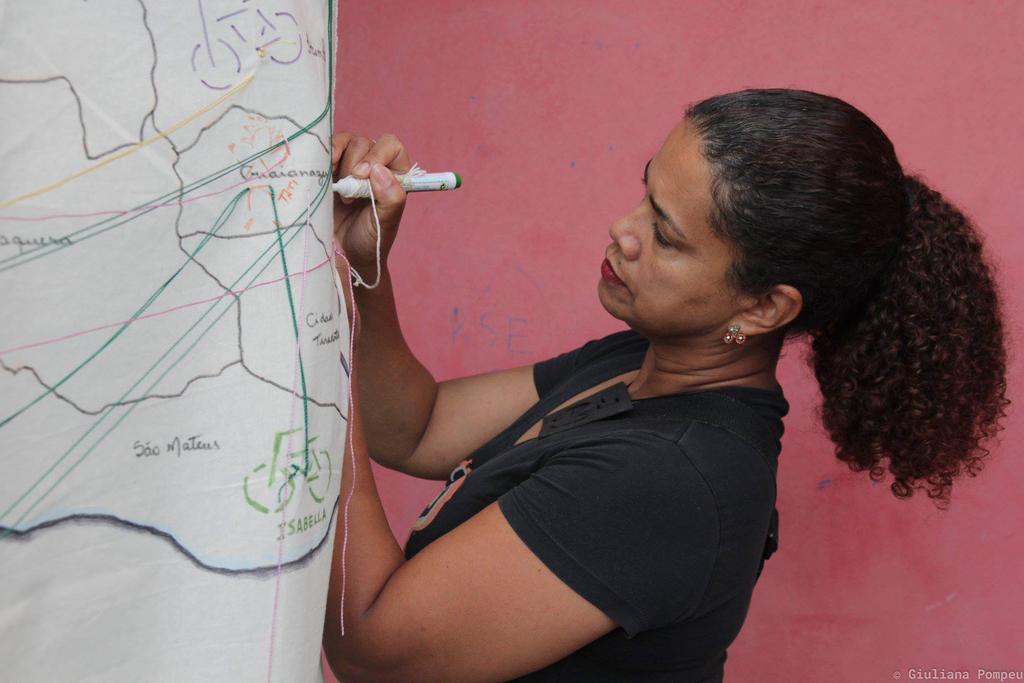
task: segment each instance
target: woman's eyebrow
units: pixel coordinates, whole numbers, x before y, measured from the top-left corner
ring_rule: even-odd
[[[655,211],[673,230],[681,240],[686,240],[685,234],[677,224],[664,210],[655,200],[648,187],[648,198]],[[644,170],[643,183],[647,188],[649,168],[653,158],[647,162]]]

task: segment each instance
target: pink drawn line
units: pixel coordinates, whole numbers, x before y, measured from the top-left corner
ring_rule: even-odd
[[[99,331],[121,326],[128,323],[164,315],[195,306],[218,301],[226,296],[239,295],[251,290],[284,281],[285,275],[275,279],[258,283],[237,291],[230,291],[218,296],[183,304],[164,310],[76,332],[59,337],[0,350],[0,356],[17,351],[45,346]],[[329,257],[311,268],[302,271],[288,274],[288,278],[303,276],[308,273],[315,271],[333,260]]]
[[[0,220],[5,221],[30,222],[39,222],[56,219],[67,218],[89,218],[110,215],[119,216],[151,209],[179,206],[203,199],[219,195],[261,178],[265,174],[267,174],[290,157],[290,148],[286,139],[284,144],[285,154],[277,161],[269,166],[260,160],[264,165],[265,169],[264,173],[254,173],[240,182],[214,192],[196,196],[186,200],[179,199],[161,204],[140,206],[134,209],[118,210],[106,210],[88,213],[53,214],[33,217],[9,216],[0,215]]]

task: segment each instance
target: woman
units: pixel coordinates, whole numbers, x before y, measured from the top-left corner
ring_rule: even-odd
[[[889,469],[895,496],[909,497],[917,487],[944,504],[956,474],[975,475],[1005,408],[1005,355],[997,292],[977,234],[964,215],[915,176],[905,175],[888,138],[866,115],[837,98],[799,90],[760,89],[715,96],[691,106],[644,170],[646,196],[636,208],[613,223],[597,292],[603,307],[630,328],[541,363],[437,383],[411,353],[401,335],[386,265],[378,287],[355,289],[359,321],[352,431],[355,452],[345,459],[345,501],[355,460],[355,490],[338,527],[324,641],[328,661],[343,681],[722,681],[726,648],[739,633],[763,559],[775,498],[775,467],[787,404],[774,373],[784,340],[809,333],[823,399],[822,416],[840,459],[877,480]],[[336,172],[371,178],[380,215],[383,263],[394,239],[406,196],[389,172],[409,169],[409,155],[393,135],[374,141],[342,133],[334,138]],[[368,470],[367,451],[380,465],[449,484],[421,516],[403,553],[389,530]],[[336,235],[353,269],[367,282],[376,276],[376,234],[370,206],[362,201],[336,207]]]

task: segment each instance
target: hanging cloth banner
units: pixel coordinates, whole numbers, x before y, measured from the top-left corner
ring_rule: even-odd
[[[348,414],[349,323],[333,262],[330,161],[336,8],[331,0],[116,0],[81,2],[0,0],[0,538],[0,660],[10,681],[319,681],[322,630]]]

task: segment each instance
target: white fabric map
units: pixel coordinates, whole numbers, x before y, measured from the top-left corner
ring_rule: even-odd
[[[319,654],[347,415],[349,327],[332,253],[330,176],[335,6],[329,0],[0,0],[0,415],[0,661],[8,681],[321,681]]]

